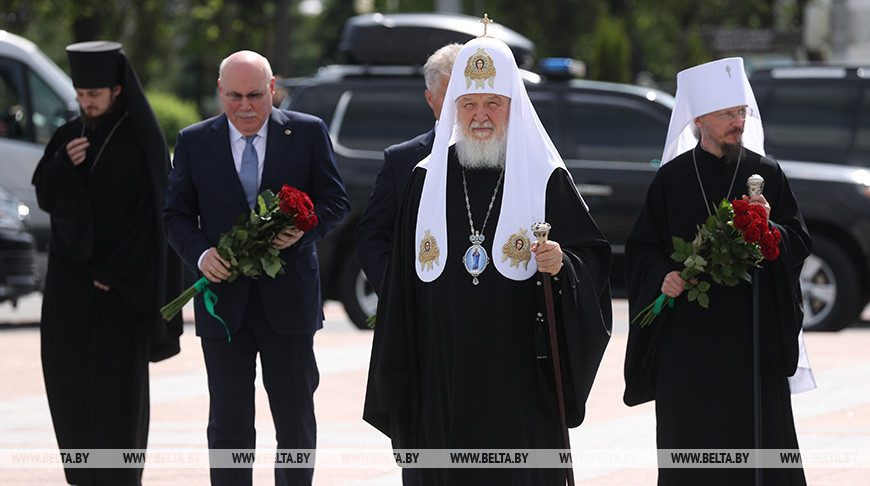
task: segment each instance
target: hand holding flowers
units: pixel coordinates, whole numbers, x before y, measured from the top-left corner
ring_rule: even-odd
[[[231,282],[241,275],[256,278],[264,273],[272,278],[283,273],[284,262],[280,257],[280,251],[298,241],[304,233],[315,227],[318,222],[312,202],[307,194],[285,184],[277,196],[267,189],[258,196],[257,205],[249,213],[240,215],[236,224],[227,232],[221,235],[216,249],[211,249],[202,261],[203,277],[178,297],[161,309],[161,313],[167,321],[175,316],[189,300],[201,292],[205,292],[206,307],[213,316],[223,322],[213,311],[218,297],[207,288],[210,283],[225,280]]]
[[[678,276],[685,282],[688,301],[696,301],[705,309],[710,305],[707,293],[711,286],[710,282],[696,278],[706,273],[713,282],[720,285],[735,286],[742,281],[751,282],[750,268],[759,267],[762,260],[775,260],[779,255],[780,232],[775,228],[769,227],[767,211],[762,205],[740,200],[729,201],[723,200],[719,205],[715,214],[698,227],[698,232],[690,244],[677,236],[672,238],[674,251],[670,258],[682,263],[684,267]],[[665,306],[674,307],[673,298],[663,292],[658,298],[640,312],[632,321],[640,320],[640,327],[649,326],[661,313]]]

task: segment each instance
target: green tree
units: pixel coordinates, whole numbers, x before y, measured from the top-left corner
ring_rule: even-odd
[[[608,14],[603,14],[599,17],[592,41],[593,47],[588,67],[589,71],[589,77],[593,79],[629,83],[634,79],[630,68],[632,47],[622,19],[614,18]]]
[[[171,93],[152,91],[148,91],[146,95],[164,134],[171,151],[174,148],[178,132],[185,127],[199,121],[200,117],[195,104],[189,101],[184,101]]]
[[[145,87],[172,92],[184,99],[195,100],[202,115],[214,112],[217,66],[227,54],[244,48],[262,52],[271,60],[276,73],[285,77],[307,75],[323,63],[342,61],[337,49],[343,23],[356,13],[354,0],[323,0],[325,11],[318,17],[303,17],[297,10],[302,0],[144,0],[113,2],[91,0],[0,0],[0,27],[30,39],[66,70],[65,46],[72,42],[98,39],[117,40],[123,44]],[[677,71],[722,54],[712,50],[710,32],[720,27],[799,30],[806,0],[784,0],[777,2],[759,2],[755,0],[708,0],[700,3],[681,0],[552,0],[543,4],[510,0],[462,0],[463,13],[479,17],[486,11],[491,18],[529,38],[536,44],[538,57],[572,57],[588,63],[590,76],[602,80],[630,81],[643,70],[652,74],[655,79],[672,82]],[[376,12],[426,12],[435,9],[435,0],[373,0]]]

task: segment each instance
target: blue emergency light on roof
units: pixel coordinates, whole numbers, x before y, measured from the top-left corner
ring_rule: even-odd
[[[552,78],[573,78],[585,76],[586,66],[582,61],[569,58],[544,58],[539,61],[541,73],[546,76]]]

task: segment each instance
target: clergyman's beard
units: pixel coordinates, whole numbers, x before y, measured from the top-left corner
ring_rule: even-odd
[[[107,110],[101,114],[96,116],[88,116],[82,109],[81,114],[81,121],[86,128],[92,129],[101,125],[118,109],[123,108],[120,98],[115,98]]]
[[[465,135],[463,130],[463,137],[457,140],[456,145],[457,154],[460,165],[467,169],[499,169],[504,167],[506,152],[506,139],[505,132],[498,133],[494,132],[490,137],[485,138],[481,138]]]
[[[89,129],[97,127],[103,124],[106,120],[112,111],[113,110],[108,110],[100,115],[93,117],[82,113],[81,118],[83,125]]]
[[[744,148],[741,142],[737,144],[722,144],[723,158],[725,163],[729,165],[737,163],[738,160],[743,157],[744,153]]]

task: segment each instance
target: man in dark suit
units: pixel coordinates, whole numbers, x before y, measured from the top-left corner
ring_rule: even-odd
[[[404,194],[414,166],[430,154],[434,140],[435,128],[408,141],[388,147],[384,152],[385,161],[377,177],[373,191],[368,201],[366,209],[356,229],[355,236],[358,257],[362,268],[377,294],[381,293],[388,258],[392,245],[393,229]],[[442,47],[430,56],[424,66],[424,77],[426,85],[425,97],[435,116],[437,124],[455,58],[462,46],[454,43]]]
[[[224,468],[227,457],[214,449],[255,449],[254,410],[255,361],[259,354],[275,426],[278,449],[315,450],[316,428],[312,396],[320,378],[313,353],[313,334],[321,327],[323,318],[317,255],[314,243],[336,228],[350,208],[324,123],[315,117],[271,107],[276,84],[268,60],[252,51],[239,51],[222,61],[218,83],[224,114],[187,127],[179,133],[164,213],[167,236],[172,246],[189,266],[202,272],[219,298],[215,312],[223,318],[228,330],[206,310],[202,297],[195,298],[196,333],[200,336],[207,370],[210,398],[208,434],[212,484],[249,485],[252,480],[251,469]],[[285,273],[273,278],[252,279],[242,276],[232,282],[224,282],[230,275],[229,262],[220,257],[215,248],[221,234],[230,229],[240,214],[248,213],[260,191],[268,188],[277,193],[285,183],[309,194],[320,223],[308,233],[289,227],[272,242],[281,252]],[[276,484],[310,484],[313,476],[313,454],[306,457],[311,468],[275,467]]]

